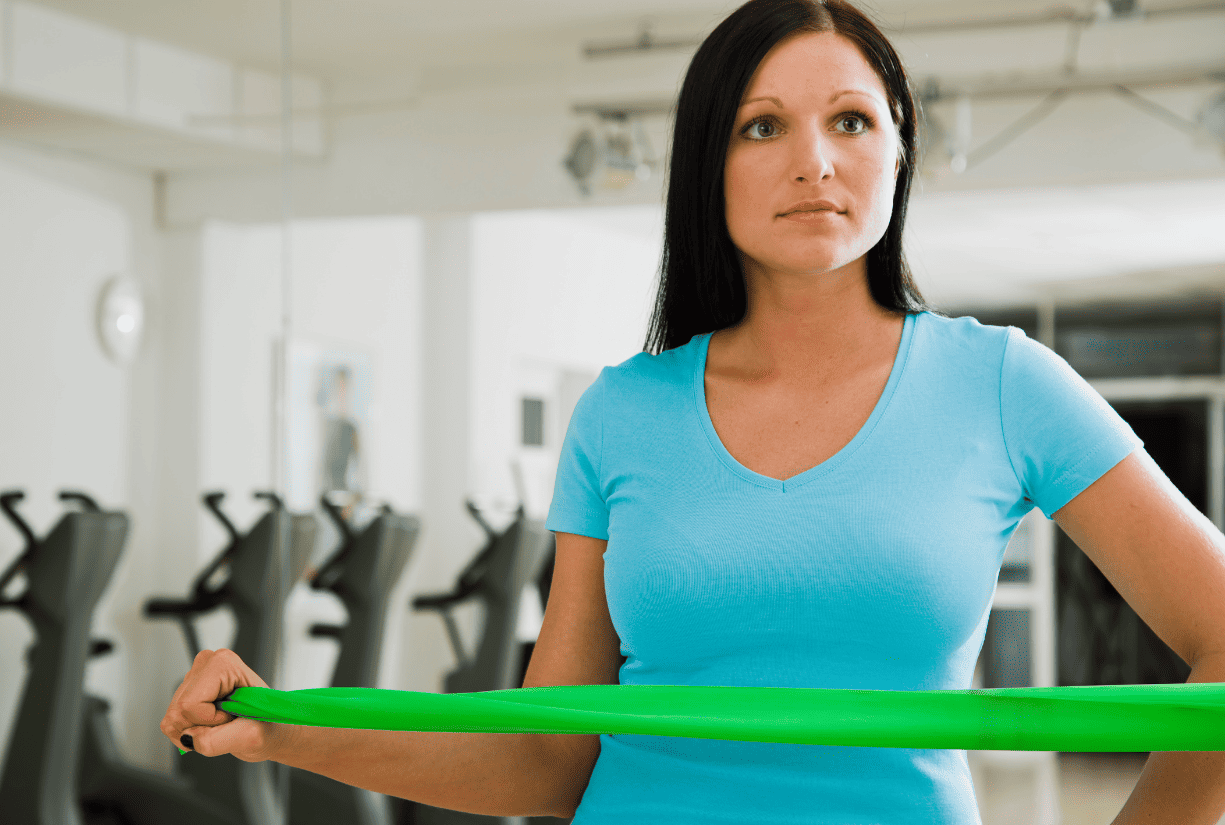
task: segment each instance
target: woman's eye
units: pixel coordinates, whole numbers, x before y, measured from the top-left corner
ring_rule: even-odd
[[[870,120],[862,115],[854,114],[850,114],[843,117],[839,124],[845,126],[849,123],[858,123],[861,128],[848,128],[848,131],[853,134],[859,133],[864,131],[871,126]]]
[[[770,129],[775,129],[774,125],[769,120],[760,119],[750,123],[746,128],[746,133],[751,132],[752,129],[756,127],[766,127]],[[773,136],[770,134],[760,134],[756,137],[768,137]]]

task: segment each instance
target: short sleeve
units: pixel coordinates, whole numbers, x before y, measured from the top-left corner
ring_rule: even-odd
[[[1001,368],[1001,417],[1005,444],[1012,466],[1027,499],[1037,505],[1048,518],[1144,443],[1106,400],[1057,353],[1030,338],[1019,328],[1009,327]]]
[[[607,505],[601,494],[600,471],[602,457],[604,369],[581,396],[573,411],[560,453],[551,505],[545,527],[550,531],[571,533],[607,540],[609,517]]]

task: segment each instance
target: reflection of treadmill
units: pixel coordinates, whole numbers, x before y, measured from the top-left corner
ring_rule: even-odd
[[[341,647],[330,686],[376,688],[389,596],[397,584],[413,550],[421,526],[417,517],[397,515],[385,506],[379,516],[355,535],[338,507],[324,496],[320,502],[339,529],[343,541],[337,551],[324,563],[311,582],[313,589],[330,591],[341,599],[349,615],[346,625],[314,624],[310,629],[311,636],[337,639]],[[304,770],[290,769],[290,825],[391,825],[391,813],[386,796]]]
[[[450,593],[419,596],[412,601],[415,610],[437,610],[441,612],[459,664],[444,680],[445,693],[453,693],[522,688],[524,667],[522,658],[527,652],[516,637],[521,596],[528,582],[539,582],[547,573],[550,577],[554,550],[554,534],[544,528],[544,521],[527,518],[521,491],[520,502],[514,521],[499,534],[490,527],[473,501],[466,500],[467,510],[487,534],[489,541],[459,575],[455,589]],[[528,822],[562,822],[554,818],[486,816],[416,804],[414,812],[416,825],[523,825]],[[484,605],[484,621],[475,656],[466,655],[450,610],[470,599],[480,599]],[[542,588],[542,600],[547,597],[547,588]]]
[[[77,769],[85,707],[84,675],[91,649],[110,649],[92,644],[89,634],[95,607],[111,578],[124,548],[129,522],[125,513],[94,510],[66,513],[44,539],[40,541],[13,508],[25,495],[12,490],[0,496],[0,507],[26,539],[26,551],[0,575],[0,607],[17,607],[31,620],[36,638],[27,653],[28,673],[18,706],[0,779],[0,821],[33,825],[78,825],[82,822],[77,793]],[[27,587],[18,598],[4,599],[2,594],[18,573],[24,573]],[[87,499],[80,493],[60,493],[63,501]]]
[[[312,514],[291,515],[274,493],[256,493],[256,497],[266,499],[272,507],[244,537],[218,507],[225,494],[219,492],[206,495],[203,500],[231,537],[228,546],[196,578],[191,596],[186,599],[149,599],[144,612],[151,618],[174,618],[180,623],[191,658],[201,650],[192,620],[223,605],[232,610],[236,627],[232,650],[255,672],[271,684],[278,665],[285,599],[291,587],[301,575],[313,546],[317,522]],[[271,762],[246,762],[228,754],[208,759],[190,750],[173,762],[200,792],[228,807],[244,825],[285,825],[286,807],[279,775],[286,768]],[[282,570],[282,552],[288,558],[289,570]],[[224,573],[221,583],[212,581]]]
[[[527,518],[524,505],[520,502],[514,521],[500,533],[495,532],[484,519],[479,508],[469,499],[466,504],[470,513],[487,534],[488,543],[459,575],[455,589],[449,593],[418,596],[412,603],[415,610],[436,610],[442,613],[459,666],[444,678],[445,693],[455,693],[520,688],[522,683],[520,651],[516,635],[520,601],[524,588],[539,578],[553,551],[553,534],[545,529],[542,521]],[[475,657],[466,655],[451,612],[452,608],[471,599],[480,599],[484,604],[484,624]]]

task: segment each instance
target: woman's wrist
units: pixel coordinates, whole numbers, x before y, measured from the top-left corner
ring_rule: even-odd
[[[266,722],[260,722],[263,732],[263,746],[258,754],[250,761],[270,761],[302,768],[303,756],[309,753],[303,733],[308,726]]]

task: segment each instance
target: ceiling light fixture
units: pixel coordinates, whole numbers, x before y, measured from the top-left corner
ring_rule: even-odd
[[[648,181],[657,169],[659,164],[643,127],[641,118],[623,113],[606,113],[598,118],[597,122],[584,128],[574,139],[570,152],[562,164],[573,178],[584,196],[590,197],[594,190],[622,190],[636,181]]]
[[[1214,138],[1221,142],[1223,151],[1225,148],[1225,89],[1208,102],[1204,109],[1200,111],[1198,117],[1200,125]]]

